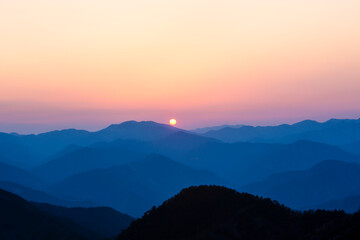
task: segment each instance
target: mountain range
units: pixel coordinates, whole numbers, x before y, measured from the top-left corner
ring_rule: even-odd
[[[0,133],[0,187],[25,199],[33,205],[40,203],[57,205],[56,212],[67,211],[60,207],[94,207],[105,206],[135,217],[140,217],[154,206],[159,205],[186,187],[212,184],[234,188],[238,190],[268,197],[296,210],[317,209],[341,209],[353,213],[359,208],[360,183],[359,126],[360,120],[339,120],[333,119],[323,123],[308,120],[295,124],[264,127],[240,126],[218,126],[193,132],[149,121],[140,122],[130,121],[119,124],[114,124],[102,130],[94,132],[72,129],[56,131],[35,135],[24,135]]]
[[[58,197],[80,201],[85,200],[95,202],[101,205],[110,206],[122,212],[128,213],[133,216],[140,216],[147,210],[153,206],[159,204],[185,187],[204,184],[212,184],[225,185],[226,181],[209,172],[202,170],[196,170],[167,158],[160,155],[150,155],[143,160],[109,168],[97,169],[85,172],[69,177],[50,187],[47,191]]]
[[[145,154],[143,154],[129,150],[125,148],[115,147],[83,147],[75,150],[69,153],[59,157],[51,160],[40,166],[34,169],[32,172],[37,175],[51,182],[56,182],[76,174],[87,171],[100,168],[105,168],[119,165],[131,162],[145,157]]]
[[[289,143],[300,140],[305,140],[325,143],[335,145],[342,145],[349,144],[355,141],[359,140],[360,130],[360,119],[332,119],[322,123],[310,120],[299,122],[292,125],[284,124],[276,126],[245,126],[238,128],[227,127],[216,130],[214,130],[204,133],[204,136],[215,138],[227,142],[239,142],[239,141],[283,143]]]
[[[360,193],[360,165],[355,163],[348,163],[340,161],[328,160],[319,163],[309,169],[302,171],[291,171],[278,174],[272,176],[263,181],[245,186],[239,189],[242,191],[267,197],[274,199],[290,207],[297,209],[302,209],[319,207],[330,199],[337,200],[347,198]],[[324,208],[328,209],[331,208],[325,205]]]
[[[360,163],[360,159],[358,155],[349,153],[336,146],[307,141],[299,141],[289,144],[276,144],[254,143],[209,143],[197,148],[193,149],[185,154],[180,161],[195,168],[204,169],[211,171],[220,176],[239,186],[253,182],[262,180],[273,174],[291,170],[303,170],[308,168],[319,162],[330,159],[334,159],[351,162],[356,162]]]
[[[14,165],[22,167],[32,168],[46,162],[52,156],[70,145],[86,146],[103,141],[113,141],[117,139],[130,139],[151,141],[163,138],[173,133],[180,131],[185,131],[168,125],[156,123],[151,121],[135,122],[137,121],[129,121],[119,124],[113,124],[106,128],[96,132],[90,132],[83,130],[70,129],[53,131],[36,135],[25,135],[0,133],[0,147],[2,155],[9,161],[4,163],[13,163],[10,165]]]
[[[91,154],[99,147],[108,149],[107,155],[116,160],[111,162],[114,165],[123,163],[127,161],[127,154],[122,158],[115,159],[119,154],[109,154],[115,150],[124,149],[141,154],[150,154],[154,153],[167,156],[176,161],[197,169],[202,169],[213,172],[220,177],[238,186],[246,184],[264,179],[272,174],[290,170],[306,169],[321,161],[331,159],[353,162],[360,162],[360,156],[346,151],[339,147],[322,143],[301,140],[290,144],[258,143],[243,142],[231,143],[225,143],[212,138],[204,137],[186,132],[176,132],[163,139],[152,141],[124,140],[123,139],[110,142],[104,142],[91,145],[85,149],[81,149],[70,154],[39,167],[38,169],[44,169],[43,174],[38,172],[38,176],[45,176],[48,171],[50,176],[62,175],[68,172],[67,168],[71,167],[81,161],[89,161],[89,164],[82,164],[82,168],[90,168],[93,166],[92,159],[96,160],[96,154]],[[76,157],[72,154],[77,154],[81,152],[89,158],[80,157]],[[65,166],[65,162],[71,162],[71,165]],[[107,158],[102,158],[106,164]],[[52,170],[47,167],[52,165]],[[102,163],[97,163],[99,167]]]
[[[302,212],[294,211],[268,198],[257,197],[247,193],[240,193],[225,187],[203,185],[196,187],[190,187],[182,190],[174,196],[163,202],[160,206],[151,208],[140,219],[134,219],[107,207],[87,208],[67,208],[44,204],[29,202],[11,193],[0,189],[0,239],[87,239],[92,240],[112,238],[117,235],[117,239],[122,240],[153,239],[164,240],[187,239],[185,240],[206,239],[214,240],[227,239],[309,239],[315,240],[326,239],[358,239],[360,235],[360,213],[346,214],[341,211],[326,211],[322,210]]]

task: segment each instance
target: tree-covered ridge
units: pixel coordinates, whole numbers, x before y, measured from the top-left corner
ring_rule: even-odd
[[[119,236],[119,240],[129,239],[134,240],[140,239],[144,240],[149,239],[165,240],[186,239],[190,240],[197,239],[293,239],[347,239],[354,237],[360,237],[360,214],[349,215],[341,211],[316,211],[300,212],[294,211],[268,198],[264,199],[247,193],[240,193],[228,188],[215,186],[200,186],[185,189],[175,196],[164,202],[161,206],[152,208],[140,219],[132,223],[128,229],[123,231]]]

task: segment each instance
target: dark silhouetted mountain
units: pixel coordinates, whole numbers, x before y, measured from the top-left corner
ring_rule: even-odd
[[[98,204],[84,201],[82,202],[73,202],[69,201],[61,200],[43,191],[35,190],[16,183],[8,182],[4,181],[0,181],[0,189],[10,192],[19,196],[23,198],[28,201],[43,203],[48,203],[54,205],[69,207],[90,207],[99,206]]]
[[[105,147],[98,147],[94,148],[86,147],[74,151],[66,155],[50,161],[40,166],[33,171],[36,175],[40,176],[45,179],[52,182],[60,181],[61,180],[72,175],[91,170],[101,168],[105,168],[131,162],[144,157],[145,155],[128,150],[123,148]]]
[[[201,186],[199,187],[192,187],[183,190],[174,197],[166,201],[162,205],[147,212],[142,218],[135,221],[118,236],[118,240],[146,240],[150,239],[165,240],[176,240],[180,239],[189,240],[212,240],[235,239],[251,240],[264,239],[312,239],[357,239],[360,235],[360,214],[347,215],[342,212],[333,212],[321,211],[300,213],[291,210],[269,199],[262,199],[246,193],[239,193],[230,189],[214,186]]]
[[[269,197],[282,203],[290,207],[298,209],[303,209],[312,206],[317,206],[323,203],[331,200],[340,199],[359,194],[360,192],[360,165],[355,163],[348,163],[340,161],[328,160],[329,161],[324,161],[305,171],[298,171],[286,172],[274,175],[261,182],[248,185],[241,188],[240,190],[254,194],[260,195],[265,197]]]
[[[36,188],[42,188],[46,185],[45,184],[41,179],[27,171],[7,164],[3,163],[0,162],[0,181],[7,181],[21,184],[29,187]]]
[[[159,155],[151,155],[142,161],[129,163],[121,166],[94,170],[79,174],[68,178],[50,188],[49,191],[55,195],[66,199],[87,200],[115,208],[121,212],[127,213],[133,216],[140,216],[148,209],[155,205],[157,205],[183,188],[194,185],[207,184],[225,184],[225,182],[213,174],[202,170],[196,170]]]
[[[360,209],[360,195],[356,195],[358,196],[351,196],[344,199],[338,200],[334,200],[323,203],[317,206],[313,207],[315,209],[337,210],[343,210],[348,213],[354,213],[359,211]]]
[[[338,147],[324,144],[306,141],[299,141],[291,144],[274,144],[252,143],[235,143],[231,144],[221,143],[208,143],[198,148],[193,149],[185,154],[181,159],[182,162],[195,168],[207,170],[213,172],[219,176],[228,180],[233,183],[240,185],[262,180],[273,174],[291,170],[303,170],[311,167],[315,164],[328,159],[336,159],[351,162],[360,162],[360,157],[356,155],[346,152]]]
[[[25,200],[11,193],[0,189],[0,239],[9,240],[15,239],[19,240],[26,239],[32,240],[65,239],[98,239],[97,235],[89,230],[83,228],[79,225],[70,221],[54,217],[40,210]]]
[[[111,238],[115,237],[118,233],[129,226],[134,219],[128,215],[122,214],[111,208],[107,207],[81,208],[70,208],[55,206],[48,204],[33,203],[32,204],[41,210],[49,214],[60,218],[69,219],[83,227],[87,229],[90,229],[94,232],[103,237]]]
[[[359,139],[360,131],[360,119],[353,120],[347,119],[342,120],[336,119],[331,119],[331,120],[321,123],[309,120],[290,125],[285,124],[277,126],[260,126],[256,127],[250,126],[246,126],[239,128],[231,128],[229,127],[208,132],[203,135],[214,138],[227,142],[249,141],[254,142],[266,142],[289,143],[301,140],[305,140],[319,142],[336,145],[341,145],[350,143]]]

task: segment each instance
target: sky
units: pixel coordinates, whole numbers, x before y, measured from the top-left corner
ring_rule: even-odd
[[[91,130],[98,130],[110,124],[131,120],[150,120],[165,123],[171,118],[176,118],[179,127],[188,129],[203,126],[222,124],[234,124],[271,125],[285,122],[290,123],[305,119],[325,120],[331,118],[360,118],[360,0],[354,0],[290,0],[130,0],[0,0],[0,131],[27,133],[74,127]]]

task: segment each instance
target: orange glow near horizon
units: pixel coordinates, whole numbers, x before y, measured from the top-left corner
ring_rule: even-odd
[[[196,1],[166,0],[103,1],[97,0],[33,0],[3,0],[0,4],[0,30],[1,34],[0,55],[0,131],[17,131],[16,125],[46,125],[55,127],[70,126],[90,126],[94,128],[131,119],[167,122],[169,113],[182,118],[181,127],[191,128],[206,124],[293,121],[308,118],[323,120],[332,117],[359,117],[360,107],[360,1],[316,0],[312,1],[292,0],[265,1],[257,0],[200,0]]]

